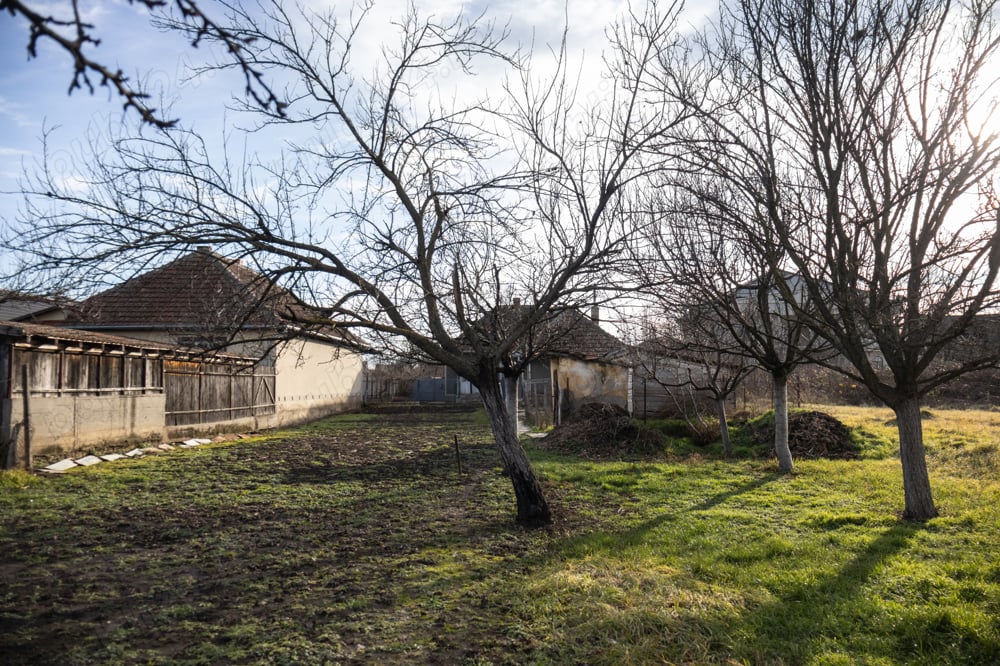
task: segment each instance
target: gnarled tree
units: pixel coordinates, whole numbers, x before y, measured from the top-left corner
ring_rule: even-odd
[[[226,33],[246,44],[240,55],[256,70],[288,84],[280,109],[243,101],[260,122],[257,131],[293,134],[281,165],[235,165],[215,159],[198,136],[178,130],[120,136],[108,150],[97,144],[78,191],[44,170],[29,190],[27,217],[11,244],[25,253],[34,271],[45,268],[78,281],[135,266],[135,260],[206,243],[253,263],[255,269],[317,302],[342,326],[361,331],[373,346],[412,352],[449,366],[479,389],[516,497],[518,522],[531,526],[550,522],[550,510],[501,393],[498,377],[515,378],[544,345],[546,325],[557,312],[585,303],[591,291],[607,288],[608,271],[618,265],[630,228],[619,215],[626,194],[663,166],[665,158],[644,149],[664,138],[677,117],[662,97],[649,98],[649,70],[661,49],[671,46],[674,11],[627,20],[610,32],[617,47],[606,71],[607,90],[589,106],[579,101],[567,75],[565,49],[556,52],[554,77],[539,81],[523,54],[507,48],[503,31],[481,21],[422,19],[413,8],[393,28],[396,41],[381,49],[368,70],[356,62],[370,54],[355,47],[367,16],[367,5],[351,18],[289,10],[275,1],[251,12],[236,3],[228,7]],[[476,83],[476,67],[507,69],[506,86],[489,88]],[[516,296],[528,307],[509,308]]]
[[[697,56],[680,67],[664,62],[664,93],[699,117],[689,136],[689,166],[711,184],[697,195],[710,201],[721,188],[744,193],[756,213],[743,228],[774,245],[769,268],[783,294],[805,293],[811,309],[798,312],[838,353],[828,363],[864,385],[897,414],[907,519],[927,519],[936,515],[925,459],[919,407],[926,393],[959,375],[998,363],[1000,350],[985,345],[955,357],[947,351],[971,329],[979,316],[1000,304],[1000,210],[994,184],[1000,153],[997,140],[996,97],[1000,32],[997,28],[997,1],[875,0],[816,2],[804,0],[734,0],[723,3],[720,20],[698,39]]]

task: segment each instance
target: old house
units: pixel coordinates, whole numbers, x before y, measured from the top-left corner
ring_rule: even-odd
[[[11,291],[0,290],[0,321],[15,322],[50,323],[64,320],[74,304],[66,299],[57,299],[32,295]]]
[[[273,374],[275,413],[267,425],[272,426],[305,421],[361,405],[364,393],[364,367],[358,339],[326,318],[322,310],[309,305],[249,267],[202,247],[164,266],[145,273],[81,302],[78,313],[65,324],[83,330],[147,340],[179,348],[199,348],[257,359],[258,373]]]
[[[159,441],[185,434],[176,421],[191,415],[178,412],[179,406],[212,402],[211,420],[256,425],[276,412],[266,385],[274,379],[255,372],[254,359],[223,354],[202,355],[198,350],[180,350],[169,345],[118,336],[32,323],[0,321],[0,467],[9,465],[16,445],[30,435],[33,451],[39,454],[76,451],[107,442]]]
[[[599,310],[595,305],[588,316],[574,310],[561,312],[544,324],[544,350],[540,357],[530,363],[520,382],[521,399],[527,424],[538,427],[558,423],[585,403],[593,402],[613,404],[632,412],[632,395],[631,388],[632,372],[627,346],[600,326]]]

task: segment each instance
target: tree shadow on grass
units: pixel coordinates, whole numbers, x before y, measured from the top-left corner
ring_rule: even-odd
[[[663,512],[656,516],[631,527],[625,528],[619,531],[601,531],[577,536],[568,541],[564,547],[564,552],[571,555],[601,549],[609,553],[616,551],[623,545],[634,546],[646,541],[650,534],[658,528],[677,519],[680,515],[709,510],[730,500],[753,492],[783,477],[782,474],[771,472],[739,484],[730,489],[717,493],[689,506]]]
[[[743,616],[741,626],[717,627],[722,632],[751,637],[745,647],[750,653],[733,655],[739,658],[767,662],[804,663],[817,658],[829,658],[850,648],[851,659],[896,659],[906,663],[1000,663],[1000,645],[952,621],[946,610],[928,610],[928,599],[923,599],[911,609],[907,597],[913,592],[905,587],[914,581],[907,575],[897,584],[904,587],[890,592],[890,602],[899,608],[887,613],[884,587],[874,582],[883,566],[905,555],[910,542],[926,527],[917,523],[899,521],[881,532],[834,574],[822,580],[793,585],[773,600]]]

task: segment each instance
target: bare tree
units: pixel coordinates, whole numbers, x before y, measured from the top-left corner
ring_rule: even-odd
[[[92,94],[96,85],[110,89],[124,101],[124,109],[134,109],[145,123],[162,128],[174,126],[177,121],[165,117],[149,103],[150,94],[132,82],[120,67],[110,65],[91,56],[88,48],[100,46],[101,40],[95,36],[95,26],[84,19],[77,0],[66,0],[59,15],[46,13],[54,8],[49,5],[41,6],[13,0],[0,0],[0,12],[6,12],[13,20],[19,16],[27,21],[29,34],[27,44],[28,57],[35,58],[39,41],[49,41],[64,51],[73,61],[73,71],[68,92],[85,89]],[[242,70],[248,97],[261,107],[282,114],[283,104],[262,76],[260,70],[251,64],[242,51],[246,43],[229,32],[202,10],[198,3],[192,0],[129,0],[129,4],[137,4],[151,10],[173,11],[178,21],[191,30],[191,47],[197,47],[201,41],[219,41],[234,64]]]
[[[678,177],[671,176],[646,204],[652,222],[645,226],[634,267],[645,294],[651,297],[658,308],[677,317],[682,342],[689,351],[712,355],[738,355],[769,373],[772,381],[775,424],[775,450],[781,471],[791,472],[794,467],[788,439],[787,380],[796,367],[822,352],[824,343],[808,326],[799,313],[807,308],[801,292],[784,297],[772,272],[772,249],[757,226],[750,234],[747,227],[755,227],[753,203],[732,188],[714,188],[712,176],[682,174]],[[683,159],[691,162],[696,156],[690,154]]]
[[[795,0],[736,0],[724,4],[719,22],[698,40],[695,56],[682,68],[665,61],[664,86],[667,97],[683,103],[700,118],[690,135],[689,168],[705,175],[699,198],[713,200],[719,190],[739,191],[748,203],[746,228],[772,244],[769,267],[778,289],[794,304],[796,291],[806,294],[810,309],[797,312],[840,354],[827,362],[865,386],[897,414],[907,519],[927,519],[936,516],[925,459],[919,405],[929,391],[962,374],[998,363],[1000,351],[986,346],[956,362],[942,363],[943,354],[984,313],[1000,304],[997,277],[1000,266],[1000,219],[994,177],[1000,158],[996,120],[996,78],[1000,35],[995,24],[999,5],[991,0],[967,2],[864,0],[824,3]]]
[[[638,360],[645,377],[664,389],[682,411],[689,427],[707,429],[707,423],[700,415],[697,395],[706,393],[710,395],[714,404],[724,455],[732,455],[726,403],[755,367],[746,356],[729,351],[733,346],[722,341],[722,328],[707,329],[699,324],[693,326],[684,321],[692,316],[693,310],[664,313],[669,323],[659,326],[651,323],[644,326],[643,339],[639,346]],[[690,410],[684,409],[687,395],[678,395],[678,390],[690,395]],[[707,339],[709,333],[714,337]]]
[[[482,21],[422,19],[412,7],[395,27],[398,41],[380,51],[369,72],[355,64],[357,39],[369,6],[359,6],[350,20],[290,10],[276,1],[253,13],[230,4],[226,32],[246,45],[241,53],[252,68],[289,83],[280,110],[243,100],[261,122],[258,131],[310,129],[307,139],[288,147],[283,165],[251,168],[213,161],[200,137],[177,130],[121,136],[99,159],[92,158],[83,193],[68,188],[54,175],[43,171],[30,189],[26,222],[11,244],[28,253],[34,271],[49,268],[78,281],[135,266],[136,261],[205,242],[242,258],[283,286],[307,294],[345,328],[360,329],[373,346],[418,354],[449,367],[479,388],[505,469],[514,486],[518,521],[531,526],[550,522],[550,509],[521,444],[497,377],[511,383],[544,347],[555,315],[589,301],[588,293],[609,287],[607,273],[620,262],[629,226],[621,223],[622,201],[667,159],[645,149],[664,138],[676,118],[662,98],[647,99],[649,67],[671,42],[674,11],[624,22],[611,32],[615,44],[627,43],[607,65],[608,91],[588,105],[577,99],[563,50],[556,53],[556,75],[544,82],[532,76],[525,56],[506,47],[504,31]],[[474,69],[502,66],[512,73],[501,95],[475,87]],[[525,306],[510,307],[516,296]]]

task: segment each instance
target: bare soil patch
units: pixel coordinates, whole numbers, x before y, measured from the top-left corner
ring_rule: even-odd
[[[213,444],[160,457],[82,469],[57,477],[45,477],[26,491],[0,496],[0,549],[4,554],[0,603],[0,661],[8,665],[151,663],[191,664],[326,663],[353,664],[461,663],[470,659],[515,660],[532,646],[495,632],[495,618],[504,613],[480,582],[529,565],[526,554],[548,535],[524,532],[514,525],[508,481],[501,473],[489,430],[475,413],[396,409],[373,415],[348,416],[263,440]],[[465,473],[458,473],[454,441],[459,439]]]

